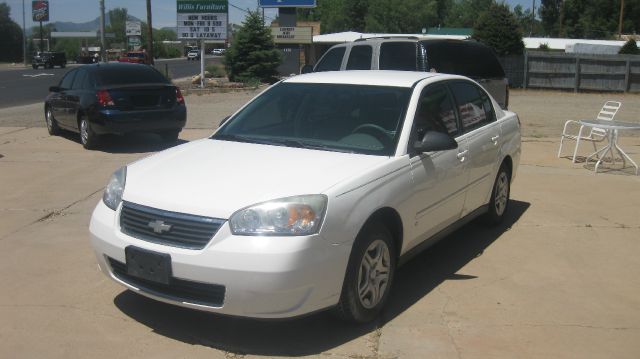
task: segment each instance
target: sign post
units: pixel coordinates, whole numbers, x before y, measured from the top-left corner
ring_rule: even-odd
[[[228,0],[177,0],[177,35],[178,39],[200,40],[201,82],[201,87],[204,87],[205,42],[205,40],[211,40],[224,43],[227,39],[228,17]]]
[[[32,14],[34,22],[39,22],[40,30],[40,49],[41,53],[44,49],[43,48],[43,22],[49,22],[49,2],[45,0],[39,0],[37,1],[32,1]]]

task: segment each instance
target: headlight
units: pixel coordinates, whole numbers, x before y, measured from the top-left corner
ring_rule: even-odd
[[[293,236],[310,235],[318,232],[324,216],[327,200],[326,195],[306,195],[279,199],[258,204],[241,210],[233,214],[229,220],[232,233],[238,235],[270,235]]]
[[[103,201],[105,205],[114,210],[116,210],[122,200],[122,196],[125,188],[126,178],[126,167],[122,167],[113,173],[105,189],[103,196]]]

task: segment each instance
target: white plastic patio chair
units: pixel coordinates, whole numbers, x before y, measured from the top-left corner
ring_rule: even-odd
[[[561,155],[564,140],[567,139],[576,141],[572,159],[572,163],[575,163],[576,158],[579,145],[581,141],[588,141],[592,143],[594,148],[594,152],[597,151],[595,143],[600,142],[607,138],[607,130],[595,127],[592,127],[588,135],[583,135],[582,132],[584,126],[581,125],[576,135],[568,132],[570,124],[579,124],[579,122],[574,120],[567,120],[565,123],[560,142],[560,147],[558,153],[558,159]],[[616,114],[622,105],[620,102],[614,101],[606,101],[596,118],[598,120],[613,120]]]

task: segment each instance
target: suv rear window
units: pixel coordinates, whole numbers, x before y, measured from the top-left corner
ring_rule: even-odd
[[[379,68],[381,70],[392,70],[413,71],[417,71],[417,61],[416,42],[385,42],[380,45]]]
[[[372,47],[367,45],[360,45],[358,46],[353,46],[350,52],[346,70],[371,70],[372,51]]]
[[[448,73],[457,74],[473,78],[504,78],[505,76],[503,69],[497,58],[490,48],[470,42],[461,43],[451,42],[426,42],[425,45],[427,53],[428,69],[432,68],[441,73]],[[468,60],[473,58],[473,61]]]
[[[117,66],[97,69],[96,73],[99,84],[103,86],[131,84],[154,83],[163,83],[168,84],[169,82],[163,75],[152,67],[140,65],[133,65],[125,66]]]
[[[314,71],[316,72],[327,71],[339,71],[341,66],[342,60],[345,53],[346,47],[338,47],[329,50],[317,65]]]

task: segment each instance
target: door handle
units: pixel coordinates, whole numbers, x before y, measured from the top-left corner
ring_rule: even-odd
[[[497,142],[497,140],[498,140],[500,136],[499,135],[495,135],[495,136],[491,138],[492,142]]]
[[[460,152],[457,154],[457,158],[462,162],[465,160],[466,156],[466,155],[468,152],[468,150],[467,150]]]

